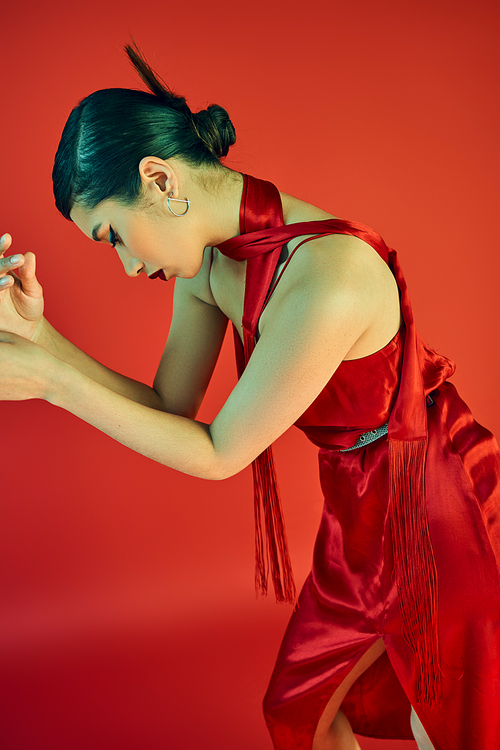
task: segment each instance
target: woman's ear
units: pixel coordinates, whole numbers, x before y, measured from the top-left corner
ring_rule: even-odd
[[[148,157],[142,159],[138,167],[142,185],[147,195],[152,198],[162,198],[176,192],[178,187],[178,182],[177,177],[169,162],[156,157]]]

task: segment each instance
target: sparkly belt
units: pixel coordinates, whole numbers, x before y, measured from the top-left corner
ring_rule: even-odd
[[[357,449],[375,441],[388,433],[388,427],[389,423],[388,422],[383,425],[360,435],[355,443],[352,447],[344,449],[339,449],[339,452],[346,452]]]
[[[339,452],[347,452],[367,445],[375,441],[388,433],[388,428],[389,424],[388,422],[383,425],[360,435],[354,445],[349,448],[339,449]],[[427,397],[427,406],[430,406],[435,402],[429,394]]]

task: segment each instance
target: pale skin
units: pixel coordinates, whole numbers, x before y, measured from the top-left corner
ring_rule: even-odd
[[[6,234],[0,249],[0,278],[8,281],[0,290],[0,399],[7,400],[42,398],[74,414],[135,451],[176,470],[207,479],[224,479],[240,471],[290,427],[316,398],[343,360],[362,358],[386,346],[400,327],[399,295],[392,273],[374,250],[356,237],[333,235],[306,243],[294,255],[259,321],[259,342],[244,373],[211,425],[195,420],[218,356],[228,321],[235,323],[241,332],[245,270],[245,263],[232,260],[215,251],[212,269],[209,276],[210,248],[237,234],[242,177],[224,168],[200,172],[177,159],[165,161],[152,156],[140,161],[141,201],[137,208],[126,208],[109,199],[91,210],[75,205],[70,217],[84,234],[104,244],[117,237],[116,250],[127,274],[132,278],[163,269],[167,278],[176,277],[173,317],[169,336],[152,388],[105,368],[64,338],[43,317],[43,295],[35,274],[35,255],[26,252],[14,263],[6,256],[13,240]],[[368,650],[333,696],[319,724],[313,750],[351,750],[359,747],[348,723],[339,709],[348,686],[385,650],[381,639]],[[331,218],[327,212],[282,193],[285,223]],[[168,211],[167,196],[191,200],[191,207],[185,216],[175,217]],[[174,211],[185,211],[184,203],[173,203]],[[291,251],[301,238],[289,242]]]

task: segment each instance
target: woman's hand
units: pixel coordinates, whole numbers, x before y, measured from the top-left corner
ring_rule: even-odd
[[[35,398],[45,398],[60,361],[41,347],[13,333],[0,331],[0,400],[25,400]]]
[[[5,259],[4,255],[10,247],[12,240],[11,236],[7,234],[0,239],[0,330],[9,331],[31,341],[36,340],[37,333],[42,324],[44,304],[42,288],[35,275],[36,262],[34,253],[29,252],[24,255],[13,255]]]

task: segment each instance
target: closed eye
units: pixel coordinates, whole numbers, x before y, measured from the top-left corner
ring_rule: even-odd
[[[114,247],[116,247],[116,244],[121,244],[121,243],[117,235],[113,229],[110,224],[109,233],[109,238],[110,244]]]

